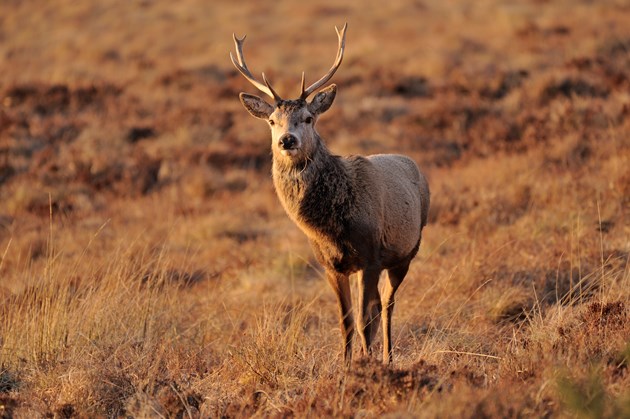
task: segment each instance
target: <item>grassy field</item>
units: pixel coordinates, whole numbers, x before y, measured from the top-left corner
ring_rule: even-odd
[[[136,1],[8,1],[0,5],[0,417],[174,417],[313,416],[370,417],[383,415],[421,417],[630,417],[630,7],[626,1],[372,1],[346,5],[332,2]],[[393,320],[394,363],[391,368],[358,355],[349,370],[343,369],[335,299],[302,234],[285,215],[273,191],[268,129],[244,110],[238,100],[239,91],[256,92],[231,66],[232,34],[249,34],[244,51],[255,74],[264,70],[282,96],[298,96],[301,71],[311,82],[325,73],[333,61],[337,43],[334,26],[349,25],[345,60],[333,80],[339,87],[336,102],[317,127],[335,154],[405,153],[415,159],[427,175],[432,191],[432,207],[422,246],[399,293]]]

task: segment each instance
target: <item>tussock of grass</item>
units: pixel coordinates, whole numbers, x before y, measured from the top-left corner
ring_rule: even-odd
[[[24,402],[40,391],[51,394],[44,399],[50,409],[61,408],[68,403],[75,409],[93,414],[104,413],[116,415],[129,410],[125,405],[127,399],[139,398],[147,392],[151,395],[162,387],[160,373],[169,362],[168,358],[179,352],[181,356],[191,356],[181,351],[183,342],[189,343],[191,329],[185,330],[181,323],[189,310],[177,304],[183,289],[191,285],[168,269],[163,253],[133,245],[128,248],[120,248],[113,251],[104,266],[93,265],[93,271],[78,275],[63,264],[59,253],[49,255],[42,275],[32,285],[2,301],[2,340],[0,350],[6,378],[15,374],[21,378],[7,390],[20,389],[25,395]]]

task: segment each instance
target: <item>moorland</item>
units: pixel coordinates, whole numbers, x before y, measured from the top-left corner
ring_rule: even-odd
[[[2,2],[0,17],[0,414],[4,417],[234,417],[252,416],[571,417],[630,417],[630,24],[630,7],[625,1],[373,1],[346,4],[329,2],[137,1],[79,2],[34,0]],[[433,200],[422,246],[398,295],[393,321],[394,362],[390,367],[356,354],[350,368],[343,368],[335,300],[304,236],[283,212],[272,188],[269,129],[246,113],[237,98],[240,91],[256,93],[231,65],[232,33],[247,35],[246,55],[253,72],[265,71],[282,96],[298,95],[301,71],[311,82],[326,72],[333,60],[336,46],[335,25],[349,24],[345,60],[333,80],[339,88],[335,104],[318,122],[319,131],[336,154],[402,153],[411,156],[428,176]]]

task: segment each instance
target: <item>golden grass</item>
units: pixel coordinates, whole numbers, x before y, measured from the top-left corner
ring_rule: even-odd
[[[630,415],[630,318],[630,194],[629,9],[622,1],[545,3],[400,1],[332,5],[318,1],[305,4],[185,1],[181,2],[8,2],[0,15],[0,414],[4,417],[241,417],[245,416],[582,417],[622,417]],[[399,292],[393,321],[394,365],[386,368],[374,360],[358,359],[346,370],[342,364],[334,299],[303,235],[283,213],[271,185],[268,132],[241,108],[236,93],[250,89],[230,66],[231,33],[249,34],[245,50],[252,70],[267,72],[282,95],[296,93],[302,69],[310,81],[329,68],[335,45],[333,26],[349,21],[348,50],[336,80],[341,90],[333,109],[319,122],[319,130],[336,153],[402,152],[416,158],[429,177],[433,203],[421,250]]]

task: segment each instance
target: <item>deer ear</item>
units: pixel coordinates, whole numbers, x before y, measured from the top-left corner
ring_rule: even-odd
[[[239,97],[242,103],[248,112],[253,116],[260,119],[268,119],[273,112],[274,107],[269,104],[259,97],[257,96],[245,93],[240,93]]]
[[[323,113],[329,109],[335,99],[337,86],[333,84],[318,92],[315,96],[309,105],[309,110],[313,113],[317,115]]]

